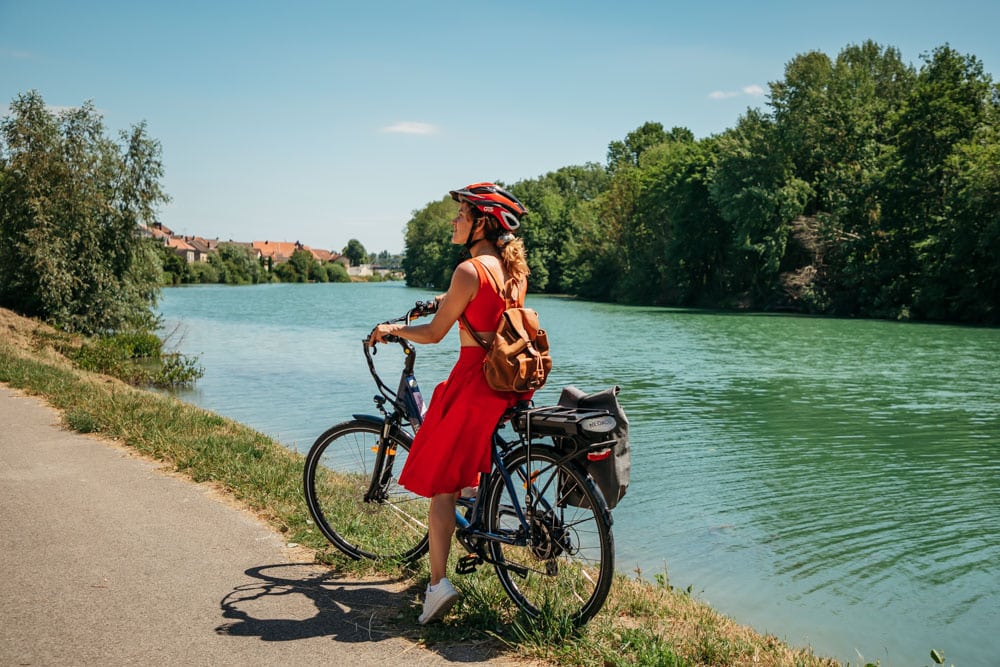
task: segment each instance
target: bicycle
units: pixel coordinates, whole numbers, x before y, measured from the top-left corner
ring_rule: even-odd
[[[468,553],[457,560],[456,573],[469,574],[483,564],[492,565],[506,594],[532,619],[554,609],[561,610],[577,624],[584,624],[600,610],[609,592],[614,574],[614,548],[611,513],[599,488],[586,472],[587,461],[608,456],[615,419],[607,410],[591,410],[558,406],[538,408],[522,402],[509,410],[500,418],[492,438],[492,470],[481,478],[476,497],[459,499],[456,511],[456,538]],[[312,446],[305,460],[304,483],[307,505],[318,529],[342,552],[353,559],[390,559],[409,564],[422,557],[428,548],[427,524],[429,499],[411,493],[397,484],[415,432],[421,425],[424,404],[414,373],[416,350],[407,340],[393,336],[386,339],[403,347],[404,361],[398,388],[393,392],[380,378],[367,337],[363,342],[364,354],[379,393],[373,397],[380,416],[360,414],[323,432]],[[419,302],[404,315],[388,322],[406,322],[434,311],[435,302]]]

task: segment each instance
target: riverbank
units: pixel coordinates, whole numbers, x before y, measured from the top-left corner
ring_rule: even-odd
[[[168,397],[135,389],[110,378],[77,370],[45,342],[45,326],[0,310],[0,329],[6,333],[0,347],[0,382],[42,397],[62,412],[64,424],[75,430],[100,434],[164,463],[196,482],[208,482],[264,519],[291,542],[311,550],[316,560],[347,576],[374,574],[370,564],[346,561],[312,529],[301,496],[301,457],[252,429]],[[836,665],[836,661],[814,656],[810,650],[792,648],[772,635],[761,635],[716,612],[687,593],[672,589],[664,578],[650,582],[619,575],[604,611],[582,631],[575,633],[564,627],[526,628],[496,586],[491,572],[486,570],[458,581],[464,596],[446,625],[419,630],[416,637],[426,644],[484,643],[511,656],[546,660],[556,665],[599,665],[672,664],[683,665]],[[400,612],[398,607],[374,612],[379,620],[403,635],[416,631],[416,606]],[[426,575],[423,570],[380,573],[405,577],[414,586]]]

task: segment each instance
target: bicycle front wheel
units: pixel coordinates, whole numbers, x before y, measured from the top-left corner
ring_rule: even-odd
[[[580,466],[570,461],[561,461],[563,454],[551,446],[531,445],[529,459],[527,446],[520,448],[507,456],[503,462],[511,476],[516,502],[500,474],[495,471],[490,480],[486,500],[486,530],[516,544],[491,541],[491,553],[499,579],[508,596],[531,617],[566,615],[576,624],[586,623],[600,610],[610,590],[614,573],[614,545],[610,519],[603,497]],[[517,505],[524,509],[524,523],[516,514]],[[530,479],[531,503],[526,506]]]
[[[409,434],[397,430],[387,438],[383,465],[376,470],[379,447],[382,436],[382,422],[354,420],[331,427],[316,440],[305,459],[304,488],[308,508],[318,528],[341,551],[355,559],[393,559],[411,563],[424,554],[428,548],[427,524],[429,501],[398,486],[398,476],[406,462],[411,442]]]

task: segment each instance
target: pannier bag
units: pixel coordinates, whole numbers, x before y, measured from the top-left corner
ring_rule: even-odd
[[[534,408],[518,414],[513,424],[516,430],[531,437],[537,436],[550,437],[555,445],[567,453],[580,455],[574,457],[585,469],[601,492],[609,509],[614,508],[625,494],[629,483],[631,466],[628,433],[628,420],[617,399],[620,390],[617,386],[589,395],[574,387],[570,386],[563,389],[558,405]],[[588,506],[580,491],[577,487],[568,488],[571,478],[560,479],[559,505]]]
[[[574,386],[568,386],[563,389],[558,402],[560,406],[571,408],[607,411],[616,420],[616,426],[611,432],[600,436],[605,440],[609,440],[609,453],[600,450],[583,458],[588,473],[600,490],[609,509],[613,509],[625,495],[630,482],[631,461],[630,446],[628,438],[628,420],[617,399],[620,389],[617,385],[593,394],[586,394]],[[567,505],[582,506],[586,502],[578,491],[569,490],[564,501]]]
[[[487,383],[493,390],[507,392],[526,392],[536,390],[543,386],[551,369],[552,364],[546,332],[540,328],[537,311],[522,307],[523,301],[515,294],[511,297],[511,289],[502,289],[489,267],[481,264],[491,279],[497,292],[505,301],[506,309],[502,314],[492,343],[488,343],[477,335],[463,314],[460,319],[473,337],[486,352],[483,368]]]

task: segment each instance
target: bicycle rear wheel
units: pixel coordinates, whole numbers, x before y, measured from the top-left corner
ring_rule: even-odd
[[[495,470],[490,479],[485,505],[487,532],[518,540],[519,546],[491,542],[491,553],[499,579],[508,596],[531,617],[567,615],[577,624],[586,623],[600,610],[610,590],[614,574],[614,545],[609,514],[602,496],[580,466],[570,461],[560,462],[564,455],[551,446],[531,445],[529,460],[527,447],[520,448],[505,457],[504,464],[511,475],[518,504],[523,508],[529,529],[519,520],[514,510],[515,504],[500,474]],[[532,504],[525,507],[528,478],[532,480]]]
[[[386,459],[381,471],[375,469],[382,428],[382,422],[354,420],[333,426],[318,438],[306,456],[304,474],[304,489],[308,508],[318,528],[339,549],[352,558],[389,559],[412,562],[424,554],[428,546],[426,519],[430,501],[399,486],[398,477],[407,459],[411,441],[408,434],[398,431],[389,436]],[[373,479],[380,479],[378,498],[366,501],[365,497],[372,485]]]

